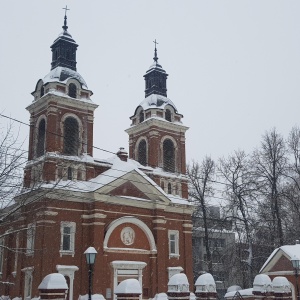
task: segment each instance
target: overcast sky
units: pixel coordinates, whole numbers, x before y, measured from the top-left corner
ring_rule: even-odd
[[[259,145],[261,134],[275,126],[285,137],[294,125],[299,125],[300,71],[300,1],[254,0],[187,0],[114,0],[110,1],[94,0],[77,1],[73,0],[17,0],[1,2],[0,23],[0,71],[1,93],[0,112],[27,123],[30,115],[25,109],[33,99],[30,93],[34,90],[38,79],[42,78],[50,71],[51,55],[50,46],[62,30],[64,12],[61,7],[69,5],[68,20],[69,31],[79,46],[77,53],[77,69],[94,93],[92,100],[99,105],[95,115],[94,145],[115,152],[122,146],[128,149],[128,137],[124,130],[130,126],[129,117],[133,115],[135,109],[144,98],[144,74],[152,62],[154,45],[153,40],[157,38],[159,62],[168,73],[168,96],[175,104],[179,112],[184,115],[183,124],[190,127],[186,136],[187,160],[202,160],[206,154],[216,158],[227,155],[239,148],[249,152]],[[22,124],[20,138],[28,145],[28,128]],[[95,151],[94,157],[107,157],[106,153]],[[4,122],[0,117],[2,132]]]

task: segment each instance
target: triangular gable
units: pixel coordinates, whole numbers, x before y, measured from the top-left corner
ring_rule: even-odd
[[[128,181],[118,187],[114,188],[116,189],[111,190],[110,194],[114,196],[123,196],[140,198],[150,200],[150,199],[145,193],[138,189],[135,185]]]
[[[151,200],[160,201],[168,204],[171,202],[168,197],[160,187],[145,174],[138,170],[135,169],[112,181],[98,189],[97,192],[104,194],[110,195],[121,196],[126,196],[145,199],[146,200]]]
[[[295,244],[297,245],[288,245],[282,246],[274,250],[273,252],[266,261],[262,267],[260,271],[260,273],[264,273],[272,271],[274,269],[279,269],[275,267],[279,262],[281,266],[283,261],[285,262],[284,265],[287,269],[283,271],[288,271],[292,270],[292,266],[290,261],[293,257],[295,254],[298,258],[300,255],[300,244]]]

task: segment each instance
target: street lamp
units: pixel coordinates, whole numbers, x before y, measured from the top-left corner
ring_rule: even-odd
[[[299,295],[298,278],[298,272],[300,265],[300,261],[299,259],[295,254],[291,260],[293,267],[295,271],[296,286],[297,290],[297,299],[299,300]]]
[[[86,259],[87,263],[89,266],[89,272],[88,270],[89,278],[89,285],[88,300],[91,300],[91,292],[92,274],[92,270],[95,260],[97,252],[94,247],[90,247],[83,253],[86,255]]]

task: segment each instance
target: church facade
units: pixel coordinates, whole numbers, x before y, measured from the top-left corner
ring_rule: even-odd
[[[98,251],[93,269],[92,292],[101,294],[107,299],[115,299],[114,292],[119,282],[128,278],[137,278],[142,286],[142,299],[153,298],[156,293],[166,292],[169,278],[176,273],[184,272],[192,285],[192,207],[187,200],[188,196],[186,172],[185,133],[188,128],[182,124],[182,116],[167,95],[167,73],[158,62],[157,51],[155,46],[154,61],[144,76],[145,82],[145,98],[136,108],[130,119],[132,124],[126,131],[129,136],[129,154],[122,147],[111,159],[100,159],[93,157],[94,112],[98,105],[91,100],[93,94],[82,77],[77,71],[76,51],[78,46],[68,31],[66,15],[63,30],[51,47],[52,53],[51,72],[38,81],[33,94],[33,102],[27,107],[30,117],[29,154],[24,173],[24,192],[17,197],[13,206],[2,213],[7,221],[1,224],[2,242],[0,294],[29,299],[38,295],[38,286],[46,275],[57,272],[65,276],[69,285],[68,300],[77,299],[88,292],[88,268],[83,251],[92,246]]]

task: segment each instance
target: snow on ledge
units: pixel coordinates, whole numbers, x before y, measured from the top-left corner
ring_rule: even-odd
[[[142,294],[142,292],[140,284],[138,280],[136,279],[125,279],[127,280],[123,280],[117,287],[115,291],[115,293],[116,295],[121,294]]]
[[[45,277],[44,278],[41,283],[38,287],[39,290],[44,289],[56,289],[67,290],[68,288],[68,286],[65,277],[61,274],[57,273],[53,273],[51,274],[50,274]]]

